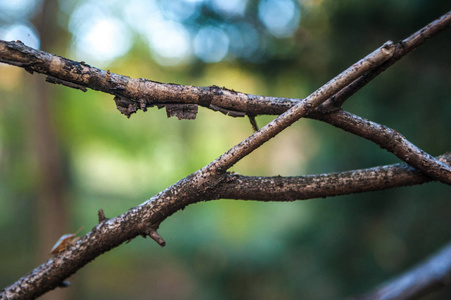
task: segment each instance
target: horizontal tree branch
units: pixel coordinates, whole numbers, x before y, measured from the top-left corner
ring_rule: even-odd
[[[382,56],[377,61],[367,60],[362,62],[366,67],[349,70],[351,76],[340,77],[304,100],[283,98],[275,98],[249,95],[218,87],[198,87],[159,83],[143,79],[132,79],[95,68],[86,64],[72,61],[27,47],[21,43],[0,41],[0,61],[23,67],[30,72],[36,71],[52,76],[51,81],[82,89],[88,87],[115,95],[116,103],[122,112],[129,116],[138,109],[145,109],[150,106],[164,104],[201,105],[207,107],[215,106],[230,112],[244,112],[251,115],[261,114],[248,112],[265,106],[269,111],[283,107],[283,114],[244,142],[239,144],[207,166],[183,179],[142,204],[115,218],[107,219],[102,213],[99,219],[100,223],[63,253],[52,258],[12,285],[3,290],[0,297],[11,299],[32,299],[60,285],[63,280],[103,253],[140,235],[151,237],[162,246],[166,243],[157,232],[160,223],[177,211],[193,203],[215,199],[220,191],[225,196],[227,192],[219,188],[230,184],[231,189],[235,181],[242,181],[250,187],[253,179],[225,173],[228,168],[295,121],[305,115],[359,76],[376,67],[392,55],[393,46],[381,48],[379,52]],[[365,176],[356,170],[349,173],[340,175],[329,175],[329,179],[348,181],[354,176]],[[179,117],[191,117],[194,111],[191,107],[182,113],[173,107]],[[309,177],[311,190],[325,175],[320,175],[314,180]],[[367,184],[375,170],[371,170],[361,182]],[[290,194],[281,186],[281,197],[286,197],[289,201]],[[287,185],[299,190],[295,183],[286,178]],[[257,185],[269,180],[264,178],[253,182]],[[392,184],[388,178],[385,183],[388,188]],[[359,187],[353,187],[354,192],[358,192]],[[379,132],[383,133],[384,128],[379,128]],[[316,193],[315,197],[322,197]],[[327,186],[322,188],[327,191]]]
[[[44,293],[57,287],[67,278],[99,255],[139,235],[155,237],[156,230],[161,222],[175,212],[192,203],[211,200],[215,200],[219,198],[268,201],[292,201],[298,199],[307,199],[341,195],[424,183],[432,180],[417,170],[404,164],[396,164],[387,166],[337,173],[296,177],[250,177],[233,174],[223,174],[214,189],[199,188],[193,181],[196,173],[189,176],[137,207],[116,218],[107,219],[101,211],[99,219],[99,224],[83,237],[61,254],[52,258],[2,291],[0,295],[6,299],[33,299]],[[451,152],[437,158],[446,163],[451,164]],[[164,244],[161,238],[160,244]]]
[[[268,114],[281,114],[298,104],[302,100],[298,99],[267,97],[246,94],[215,86],[205,87],[186,86],[171,84],[165,84],[143,79],[133,79],[89,66],[83,62],[79,63],[28,47],[18,42],[8,42],[0,41],[0,61],[23,67],[30,72],[36,71],[49,75],[48,80],[84,90],[88,87],[115,95],[115,100],[119,110],[128,116],[140,109],[145,110],[148,106],[158,105],[171,104],[171,114],[168,109],[168,115],[176,115],[180,118],[194,118],[197,111],[190,106],[196,104],[224,112],[233,116]],[[350,122],[344,123],[342,118],[346,113],[334,113],[343,102],[372,79],[405,55],[423,43],[429,38],[448,27],[451,22],[451,11],[429,24],[396,45],[394,56],[379,66],[376,66],[326,101],[315,110],[310,109],[308,117],[321,120],[355,134],[365,131],[352,126]],[[380,133],[398,138],[381,143],[382,139],[372,141],[377,143],[382,147],[393,153],[399,158],[444,183],[451,184],[451,168],[438,162],[430,155],[408,141],[402,136],[392,130],[379,125]],[[261,132],[257,132],[251,138],[266,136]],[[354,120],[354,124],[364,125],[364,121]]]
[[[302,99],[278,97],[268,97],[243,93],[229,89],[216,86],[202,87],[164,83],[148,80],[142,78],[134,79],[96,68],[82,62],[78,62],[28,47],[19,42],[8,42],[0,40],[0,62],[9,64],[24,68],[31,73],[36,72],[51,76],[48,81],[63,84],[86,91],[86,87],[121,97],[118,106],[125,109],[129,115],[140,109],[146,110],[147,107],[158,106],[168,104],[196,104],[234,116],[241,116],[248,115],[255,116],[268,114],[273,115],[280,115],[298,103]],[[392,58],[379,67],[372,70],[355,81],[330,100],[322,105],[319,110],[325,112],[340,105],[354,93],[387,68],[435,35],[449,27],[451,23],[451,11],[444,15],[398,43]]]
[[[268,124],[259,131],[221,156],[210,164],[185,178],[139,206],[130,210],[122,215],[113,219],[99,218],[100,224],[61,254],[57,255],[11,286],[5,289],[0,296],[12,299],[23,299],[34,298],[58,286],[68,277],[96,257],[126,241],[129,241],[139,235],[149,236],[163,246],[166,244],[156,231],[162,221],[177,211],[192,203],[207,200],[208,193],[214,190],[217,185],[225,179],[226,175],[225,171],[235,163],[298,119],[305,115],[332,95],[363,73],[385,61],[392,56],[394,48],[393,44],[389,42],[373,52],[330,81],[314,93]],[[54,57],[50,60],[54,62]]]
[[[350,298],[350,300],[377,300],[381,299],[388,300],[411,300],[418,299],[423,296],[442,287],[451,285],[451,243],[449,243],[439,251],[423,262],[395,278],[383,284],[375,290],[364,295]]]
[[[142,78],[136,79],[95,68],[85,63],[71,60],[29,47],[19,41],[13,42],[0,41],[0,62],[9,64],[23,68],[31,73],[36,72],[50,76],[48,82],[58,83],[77,88],[84,91],[88,88],[111,94],[118,97],[116,104],[121,112],[128,116],[140,109],[145,110],[149,107],[156,106],[160,107],[169,104],[195,104],[234,116],[242,116],[251,111],[258,109],[260,114],[272,114],[274,107],[279,107],[277,114],[281,114],[298,103],[300,99],[269,97],[247,94],[216,86],[203,87],[156,82]]]
[[[219,199],[234,199],[268,201],[291,201],[335,196],[381,190],[398,187],[416,185],[425,183],[435,180],[416,169],[404,163],[396,164],[365,169],[326,174],[288,177],[279,176],[269,177],[258,177],[244,176],[237,174],[228,174],[226,179],[219,184],[215,190],[214,198]],[[435,158],[441,162],[451,166],[451,152]]]

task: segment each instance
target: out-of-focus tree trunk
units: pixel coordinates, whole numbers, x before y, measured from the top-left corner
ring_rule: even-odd
[[[38,237],[38,245],[36,253],[36,258],[39,263],[48,259],[50,249],[60,236],[67,231],[69,221],[66,198],[67,197],[66,186],[67,181],[61,145],[54,123],[56,113],[54,109],[54,102],[56,98],[49,84],[45,82],[43,76],[32,76],[33,86],[29,99],[32,114],[29,122],[31,143],[33,147],[33,154],[36,161],[35,167],[36,181],[36,217]],[[65,45],[64,33],[57,24],[58,0],[47,0],[42,3],[41,9],[36,16],[33,21],[40,35],[41,49],[52,52],[56,49],[61,50],[61,45]],[[57,299],[69,299],[69,289],[57,289],[43,296],[46,300]]]

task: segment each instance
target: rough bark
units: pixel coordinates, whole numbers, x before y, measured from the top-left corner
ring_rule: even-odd
[[[250,95],[219,87],[200,87],[165,84],[143,79],[132,79],[95,68],[85,64],[72,61],[27,47],[17,42],[0,42],[0,61],[22,67],[31,72],[35,71],[49,75],[52,81],[84,90],[88,87],[115,95],[115,100],[120,111],[129,116],[138,109],[143,109],[155,105],[198,105],[227,112],[254,116],[262,113],[281,114],[280,116],[203,168],[185,178],[138,206],[115,218],[108,219],[99,211],[99,224],[77,242],[67,248],[66,252],[52,258],[2,291],[0,298],[9,299],[32,299],[61,285],[66,278],[103,253],[140,235],[144,237],[149,236],[162,246],[166,244],[157,231],[160,223],[179,210],[193,203],[221,198],[242,199],[287,201],[367,191],[438,180],[451,184],[451,168],[449,164],[449,154],[440,158],[434,158],[413,145],[395,132],[381,125],[364,120],[343,111],[333,103],[335,95],[347,87],[353,90],[352,83],[379,68],[393,57],[396,50],[403,47],[402,43],[395,46],[391,43],[386,44],[355,64],[305,99],[274,98]],[[260,177],[246,177],[226,173],[227,169],[300,118],[309,114],[321,120],[367,138],[373,138],[378,143],[414,167],[399,165],[332,174],[293,178],[281,177],[264,178]],[[450,13],[432,23],[412,38],[412,45],[406,48],[410,51],[426,39],[449,25],[451,17]],[[174,115],[180,118],[192,117],[193,111],[182,106],[175,109]],[[268,194],[259,191],[263,183],[267,188]]]
[[[167,106],[168,114],[183,118],[194,119],[197,111],[193,105],[200,105],[235,117],[248,115],[252,118],[261,114],[281,114],[297,105],[302,99],[267,97],[242,93],[216,86],[205,87],[187,86],[161,83],[141,78],[133,79],[89,66],[83,62],[77,62],[27,47],[19,42],[8,42],[0,41],[0,61],[25,68],[30,72],[34,71],[48,75],[47,81],[61,84],[84,91],[88,88],[101,91],[115,95],[114,99],[119,111],[129,117],[140,109],[144,111],[153,106],[162,107]],[[350,119],[351,115],[341,110],[337,112],[344,101],[387,68],[439,32],[449,27],[451,20],[451,11],[444,15],[395,45],[391,57],[384,62],[359,75],[354,81],[339,91],[328,96],[330,98],[315,109],[306,110],[307,117],[318,119],[355,134],[364,132],[355,125],[348,122],[365,124],[366,120],[354,118]],[[434,178],[446,184],[451,184],[451,167],[441,163],[393,130],[374,123],[382,128],[387,139],[370,139],[383,148],[394,153],[397,157]],[[408,144],[410,148],[403,151],[399,151]],[[348,118],[347,122],[343,123],[344,116]],[[396,135],[395,139],[386,140]]]
[[[418,170],[404,163],[371,168],[334,173],[302,176],[286,177],[281,176],[267,177],[244,176],[237,174],[228,174],[226,178],[215,190],[217,199],[233,199],[267,201],[291,201],[309,199],[321,197],[328,197],[388,189],[398,187],[422,184],[431,181],[431,178],[425,175]],[[451,164],[451,152],[436,158],[445,164]]]

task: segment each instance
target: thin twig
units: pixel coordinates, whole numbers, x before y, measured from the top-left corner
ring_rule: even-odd
[[[332,106],[339,107],[350,97],[378,75],[384,71],[403,57],[421,45],[437,33],[446,29],[451,25],[451,12],[448,13],[419,30],[400,42],[396,44],[395,52],[391,59],[388,60],[383,64],[378,67],[373,69],[355,81],[337,94],[331,102]],[[325,106],[329,105],[325,102]]]

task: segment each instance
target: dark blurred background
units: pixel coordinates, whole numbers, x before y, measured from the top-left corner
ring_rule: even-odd
[[[451,239],[451,188],[439,183],[342,197],[285,203],[265,203],[223,200],[193,205],[163,222],[160,232],[168,244],[162,249],[153,241],[139,238],[100,257],[70,278],[72,288],[49,292],[43,299],[334,299],[364,292],[417,263]],[[341,71],[388,40],[399,41],[450,10],[449,1],[390,1],[276,0],[70,1],[0,0],[0,40],[20,40],[30,46],[132,77],[193,85],[217,85],[248,93],[299,98],[305,97]],[[84,226],[81,235],[97,224],[97,209],[103,208],[107,217],[117,216],[200,168],[252,133],[248,119],[236,119],[201,108],[196,121],[167,119],[164,109],[139,112],[128,120],[116,110],[112,96],[90,90],[86,93],[44,82],[44,76],[27,74],[23,69],[0,64],[0,286],[5,287],[48,259],[48,253],[58,237]],[[411,141],[432,155],[439,155],[451,150],[451,55],[451,35],[449,30],[432,39],[384,73],[349,100],[344,107],[350,111],[400,131]],[[238,164],[233,170],[245,175],[299,175],[349,170],[399,162],[397,158],[369,142],[317,121],[301,120]],[[424,299],[450,299],[450,289],[432,294]],[[259,125],[267,123],[273,116],[257,117]]]

